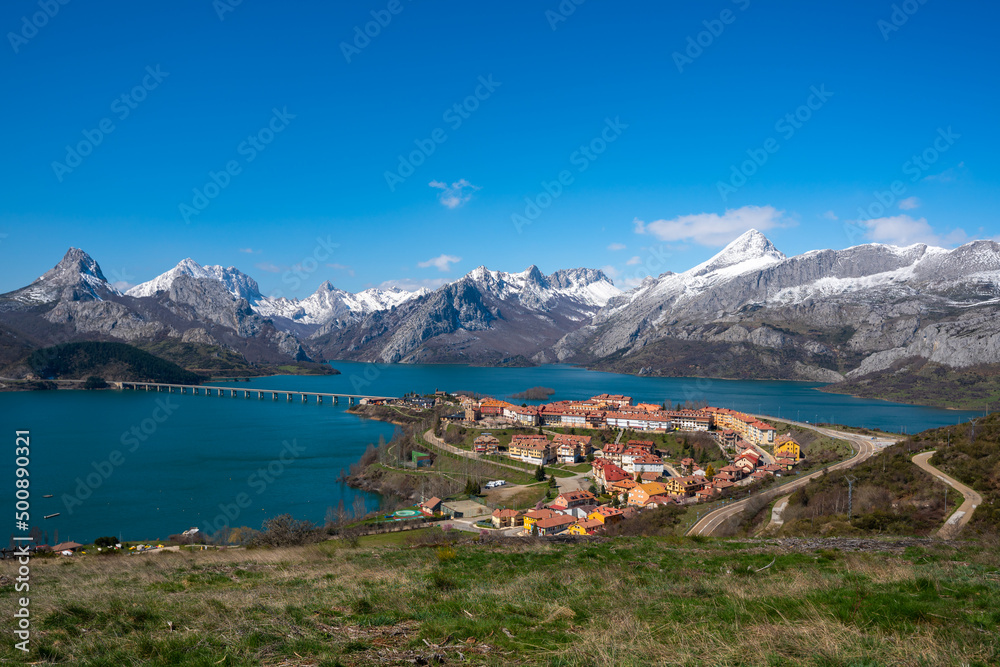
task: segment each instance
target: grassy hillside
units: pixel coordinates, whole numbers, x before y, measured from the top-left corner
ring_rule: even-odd
[[[953,547],[931,543],[904,545],[852,542],[718,542],[681,539],[632,538],[564,544],[514,540],[434,544],[436,529],[408,544],[402,535],[358,543],[330,542],[295,548],[34,559],[31,565],[32,653],[21,655],[10,640],[0,643],[0,659],[11,663],[50,662],[78,665],[372,665],[442,664],[583,666],[672,664],[685,665],[987,665],[1000,663],[1000,581],[1000,550],[995,543]],[[16,562],[0,561],[0,629],[13,638]]]
[[[975,533],[997,534],[1000,527],[1000,412],[976,420],[974,431],[971,423],[929,430],[915,435],[850,470],[830,472],[793,494],[784,513],[783,535],[840,534],[863,534],[928,535],[940,528],[945,520],[962,502],[963,496],[946,485],[912,463],[913,454],[931,449],[937,450],[930,463],[979,492],[985,500],[975,511],[968,529]],[[854,477],[853,489],[854,517],[848,522],[848,477]]]
[[[913,464],[911,459],[916,450],[912,443],[901,443],[850,469],[830,472],[792,494],[783,516],[785,523],[781,535],[851,534],[927,535],[937,530],[960,502],[959,494],[951,492],[947,512],[944,503],[944,487],[935,483],[933,477]],[[849,487],[847,477],[853,477],[853,518],[848,521]]]
[[[994,413],[976,421],[975,425],[968,423],[923,432],[913,437],[914,446],[935,449],[937,453],[930,459],[930,463],[956,479],[970,486],[983,496],[983,504],[976,509],[970,524],[975,531],[1000,532],[1000,413]]]
[[[177,365],[125,343],[109,342],[74,342],[36,350],[26,359],[26,365],[37,375],[44,378],[82,379],[91,376],[99,376],[109,380],[142,380],[186,384],[199,384],[204,378]]]

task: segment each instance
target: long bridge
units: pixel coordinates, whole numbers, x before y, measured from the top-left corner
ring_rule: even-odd
[[[332,404],[336,405],[342,399],[347,401],[350,406],[363,399],[367,401],[376,400],[396,400],[392,397],[306,391],[296,390],[266,389],[239,387],[223,387],[200,385],[162,383],[148,382],[126,382],[122,381],[112,383],[116,388],[143,391],[151,391],[173,393],[190,393],[194,395],[202,394],[208,396],[216,395],[220,397],[225,396],[251,398],[255,395],[258,400],[263,400],[269,393],[271,400],[278,401],[280,396],[284,396],[287,401],[292,402],[294,396],[299,396],[302,403],[308,403],[311,396],[316,403],[322,404],[325,398],[330,399]]]

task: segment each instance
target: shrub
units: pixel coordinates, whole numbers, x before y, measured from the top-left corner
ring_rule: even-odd
[[[318,540],[318,534],[316,528],[311,522],[303,520],[296,520],[289,514],[283,514],[263,522],[262,531],[254,536],[251,542],[251,546],[271,546],[275,547],[299,545]]]

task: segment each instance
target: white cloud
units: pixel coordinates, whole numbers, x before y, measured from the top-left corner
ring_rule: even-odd
[[[381,289],[389,289],[394,287],[408,291],[416,291],[423,288],[434,290],[448,283],[449,279],[443,278],[427,279],[418,281],[407,278],[408,279],[390,280],[385,281],[377,286]]]
[[[460,257],[443,254],[439,256],[416,264],[420,268],[436,267],[439,271],[446,272],[450,270],[450,264],[456,263],[462,260]]]
[[[251,248],[247,247],[249,248],[242,248],[238,249],[240,253],[253,254],[258,254],[262,252],[261,250],[255,250]]]
[[[613,265],[607,265],[600,268],[603,273],[613,280],[617,278],[621,274]]]
[[[916,196],[912,196],[899,201],[899,208],[902,210],[913,210],[919,208],[922,202]]]
[[[839,220],[839,217],[831,210],[823,214],[823,217],[829,220],[835,221]]]
[[[282,268],[270,262],[260,262],[256,264],[255,263],[255,267],[261,270],[273,273],[278,273],[282,271]]]
[[[461,206],[466,203],[471,199],[474,192],[479,190],[480,186],[475,186],[465,179],[462,179],[449,185],[443,182],[437,181],[431,181],[428,186],[442,190],[438,196],[440,202],[449,209],[453,209]]]
[[[123,293],[135,285],[125,280],[120,280],[112,283],[112,287],[113,287]]]
[[[625,263],[629,266],[637,265],[642,263],[642,259],[638,256],[634,256]]]
[[[923,243],[934,246],[954,246],[966,242],[969,238],[963,229],[952,230],[943,235],[937,233],[931,226],[925,218],[915,219],[905,214],[896,216],[886,217],[858,222],[861,226],[867,228],[865,234],[868,239],[875,242],[901,246],[906,246],[918,243]]]
[[[959,172],[963,170],[965,166],[963,161],[954,167],[950,168],[943,171],[938,174],[927,175],[923,180],[926,181],[935,181],[945,183],[953,182],[959,177]]]
[[[613,251],[618,251],[626,249],[627,245],[620,243],[611,243],[607,248],[608,250]]]
[[[770,229],[789,226],[794,223],[783,218],[784,211],[780,211],[770,206],[746,206],[736,209],[727,209],[723,215],[712,213],[703,213],[679,216],[669,220],[662,219],[647,223],[637,219],[633,220],[636,234],[650,234],[664,241],[688,241],[707,246],[723,246],[751,228],[764,232]]]
[[[356,274],[353,268],[349,266],[337,263],[327,263],[326,266],[332,269],[336,270],[345,271],[348,275],[353,277]]]

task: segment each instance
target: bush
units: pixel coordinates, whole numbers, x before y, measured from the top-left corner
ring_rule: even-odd
[[[118,543],[117,537],[109,536],[104,536],[97,538],[94,542],[94,546],[104,549],[114,549]]]
[[[89,376],[81,387],[86,390],[103,389],[109,386],[105,380],[98,376]]]
[[[251,542],[251,546],[270,546],[275,547],[300,545],[317,540],[319,536],[316,528],[311,522],[295,520],[290,514],[283,514],[263,522],[262,531],[254,536]]]

